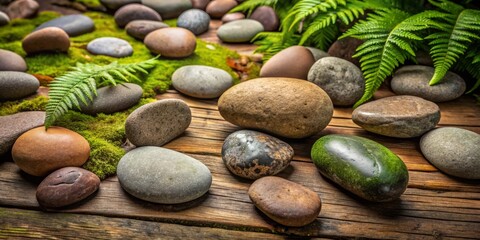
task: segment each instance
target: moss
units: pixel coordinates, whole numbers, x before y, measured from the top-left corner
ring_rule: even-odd
[[[73,0],[73,2],[81,3],[82,4],[88,7],[97,7],[102,5],[100,1],[101,0]]]
[[[9,115],[19,112],[28,111],[45,111],[45,108],[48,101],[48,98],[43,96],[39,96],[35,98],[30,100],[23,100],[14,101],[0,102],[0,116]]]

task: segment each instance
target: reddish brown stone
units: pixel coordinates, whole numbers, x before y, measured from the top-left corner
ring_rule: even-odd
[[[205,10],[207,5],[210,3],[210,0],[192,0],[192,7],[198,9]]]
[[[18,0],[13,2],[8,6],[7,11],[8,14],[11,19],[20,18],[27,18],[32,17],[36,15],[40,7],[37,1],[31,0]]]
[[[188,30],[181,28],[163,28],[150,33],[145,37],[144,42],[148,49],[152,52],[160,55],[166,57],[177,58],[181,58],[190,56],[195,51],[196,45],[196,38],[194,34]]]
[[[314,58],[311,52],[306,48],[302,46],[292,46],[281,51],[275,55],[265,63],[260,72],[260,77],[285,77],[292,78],[307,79],[309,70],[315,62]]]
[[[154,10],[146,6],[139,4],[129,4],[122,7],[115,12],[114,18],[117,25],[122,28],[126,26],[130,22],[136,20],[143,20],[162,21],[161,16]]]
[[[237,12],[235,13],[228,13],[223,16],[221,20],[223,23],[227,23],[233,21],[243,19],[245,19],[245,15],[243,13]]]
[[[42,52],[49,52],[54,51],[67,52],[70,46],[70,42],[68,34],[63,30],[57,27],[48,27],[29,34],[22,40],[22,46],[26,53],[30,54]]]
[[[212,1],[207,5],[206,10],[206,12],[213,18],[221,19],[219,18],[221,18],[232,9],[238,5],[238,3],[234,0],[214,0],[216,1]]]
[[[264,27],[265,31],[274,31],[278,30],[279,24],[280,22],[278,17],[275,11],[272,7],[266,6],[261,6],[255,9],[255,10],[250,17],[250,19],[256,20],[260,22]]]
[[[357,48],[359,46],[363,43],[363,41],[355,38],[349,37],[343,39],[335,41],[331,46],[328,51],[328,53],[330,56],[342,58],[353,63],[358,66],[360,66],[359,59],[351,57],[354,55]]]

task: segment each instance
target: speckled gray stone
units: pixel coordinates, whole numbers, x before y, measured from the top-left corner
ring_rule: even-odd
[[[77,36],[94,31],[95,28],[93,20],[89,17],[84,15],[78,14],[68,15],[57,18],[44,23],[37,27],[34,31],[37,31],[44,28],[51,27],[57,27],[62,29],[71,37]]]
[[[310,69],[308,75],[308,81],[313,82],[324,90],[329,96],[335,106],[351,106],[363,96],[365,86],[365,82],[361,70],[351,62],[337,57],[324,57],[317,61],[313,65]]]
[[[111,37],[103,37],[95,39],[88,43],[87,49],[90,53],[98,55],[104,55],[118,58],[125,57],[129,56],[133,54],[133,49],[131,45],[126,41],[122,39]]]
[[[143,93],[142,89],[139,85],[130,83],[125,83],[114,86],[110,86],[99,88],[97,91],[97,95],[94,99],[94,101],[87,106],[82,106],[82,112],[93,115],[100,113],[104,113],[108,114],[124,110],[129,108],[137,103],[140,99]]]
[[[0,71],[0,100],[11,100],[23,98],[36,92],[40,85],[38,80],[33,76],[29,74],[21,72],[9,71]]]
[[[6,13],[0,11],[0,26],[8,25],[10,21],[10,19],[7,14],[4,14]]]
[[[122,28],[126,26],[130,22],[136,20],[143,20],[162,21],[161,16],[154,10],[146,6],[139,4],[129,4],[122,7],[115,12],[114,19],[118,26]]]
[[[181,13],[187,10],[192,8],[192,4],[191,0],[160,0],[162,1],[156,0],[142,0],[142,4],[143,4],[157,11],[161,15],[163,19],[169,19],[178,17]]]
[[[25,61],[21,56],[14,52],[6,50],[0,49],[0,71],[16,71],[25,72],[27,69],[27,65]]]
[[[147,20],[136,20],[130,22],[126,25],[125,29],[129,35],[135,38],[142,40],[150,33],[158,29],[170,27],[168,25],[162,22]]]
[[[210,17],[205,11],[197,9],[191,9],[184,12],[178,17],[177,22],[177,27],[181,27],[189,30],[196,35],[198,35],[208,31],[210,22]]]
[[[263,25],[259,22],[255,20],[247,19],[242,19],[223,24],[217,31],[217,35],[223,42],[236,43],[245,42],[249,42],[254,36],[260,32],[264,31]]]
[[[100,1],[102,4],[103,5],[109,9],[116,10],[125,5],[135,3],[141,3],[141,0],[100,0]]]
[[[32,111],[30,112],[23,112],[11,115],[5,116],[0,116],[0,156],[4,154],[9,151],[12,147],[16,139],[21,135],[27,131],[36,127],[43,125],[45,117],[45,112],[41,111]]]
[[[185,66],[178,69],[172,74],[172,83],[175,89],[189,96],[200,98],[214,98],[218,97],[229,88],[233,85],[233,78],[229,73],[221,69],[207,66],[195,65],[191,65],[189,66]]]
[[[330,55],[324,51],[321,50],[316,48],[310,47],[306,47],[312,54],[315,60],[316,61],[317,61],[322,58],[327,57],[331,56]]]
[[[159,147],[147,146],[134,149],[123,156],[118,165],[117,170],[117,174],[120,184],[125,191],[138,198],[146,201],[163,204],[175,204],[187,202],[198,198],[208,192],[212,182],[212,177],[208,168],[201,162],[187,155],[171,150]]]
[[[413,65],[411,66],[404,66],[396,71],[391,81],[391,87],[394,92],[399,95],[411,95],[416,96],[435,102],[442,102],[454,100],[462,95],[466,89],[466,83],[460,76],[452,72],[448,72],[440,83],[430,87],[429,83],[434,74],[434,68],[427,66]]]
[[[421,138],[420,145],[421,150],[426,159],[436,167],[445,173],[457,177],[469,179],[480,179],[480,134],[464,129],[453,127],[443,127],[430,131]]]
[[[167,99],[147,104],[137,109],[129,115],[126,121],[125,126],[126,135],[132,144],[139,146],[161,146],[182,134],[188,127],[191,121],[191,111],[188,105],[184,101],[176,99]]]

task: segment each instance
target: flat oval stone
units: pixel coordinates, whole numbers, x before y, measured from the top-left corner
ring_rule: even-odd
[[[143,40],[144,40],[145,36],[149,34],[149,33],[162,28],[166,28],[170,27],[166,24],[162,22],[146,20],[135,20],[128,23],[125,28],[126,32],[131,36],[138,39]]]
[[[480,179],[480,152],[479,148],[480,144],[480,134],[464,129],[453,127],[442,127],[431,131],[425,134],[420,141],[420,148],[423,154],[428,161],[443,172],[450,175],[462,178],[471,179]]]
[[[191,0],[164,0],[160,1],[156,0],[142,0],[142,4],[147,6],[153,9],[159,13],[164,19],[169,19],[178,17],[181,13],[187,10],[192,8],[192,4]]]
[[[306,48],[302,46],[293,46],[285,49],[279,52],[272,57],[265,63],[261,69],[260,74],[261,77],[285,77],[292,78],[307,79],[309,70],[315,62],[314,58],[311,52]]]
[[[214,0],[216,1],[211,1],[206,7],[206,12],[213,18],[218,19],[222,18],[225,14],[238,5],[237,1],[233,0]]]
[[[454,100],[462,95],[466,89],[466,83],[460,76],[452,72],[448,72],[440,83],[430,87],[429,83],[434,74],[434,67],[414,65],[411,66],[404,66],[396,71],[391,81],[391,87],[394,92],[399,95],[411,95],[420,97],[433,102],[442,102]]]
[[[165,57],[176,58],[182,58],[187,57],[193,54],[196,48],[196,39],[195,35],[191,32],[183,28],[164,28],[153,31],[145,37],[144,42],[147,47],[150,51],[154,53],[159,54]]]
[[[136,104],[140,99],[143,93],[142,89],[139,85],[130,83],[125,83],[114,86],[108,86],[97,89],[97,95],[91,103],[87,106],[82,106],[81,108],[83,113],[94,115],[100,113],[110,114],[124,110],[129,108]]]
[[[177,27],[179,27],[184,28],[189,30],[196,35],[198,35],[208,31],[210,22],[210,17],[207,13],[202,10],[196,9],[191,9],[184,12],[178,17],[177,22]]]
[[[306,47],[312,54],[315,60],[315,62],[322,58],[331,56],[327,53],[319,49],[311,47]]]
[[[260,32],[265,31],[261,23],[255,20],[247,19],[242,19],[240,20],[233,21],[224,24],[218,28],[217,35],[223,42],[232,43],[236,43],[249,42],[254,36]]]
[[[175,204],[187,202],[198,198],[208,192],[212,182],[212,177],[210,171],[204,164],[197,160],[184,154],[164,148],[149,146],[134,149],[126,154],[122,158],[119,163],[117,169],[117,175],[122,188],[127,192],[135,197],[146,201],[163,204]]]
[[[128,4],[137,3],[141,3],[141,0],[100,0],[100,1],[102,4],[103,5],[109,9],[116,10]]]
[[[130,56],[133,54],[133,48],[130,43],[122,39],[111,37],[102,37],[93,40],[88,43],[87,49],[90,53],[98,55],[104,55],[118,58]]]
[[[31,111],[29,112],[22,112],[11,115],[5,116],[0,116],[0,156],[10,151],[13,145],[17,138],[25,132],[33,128],[44,125],[45,112],[41,111]]]
[[[134,20],[143,20],[162,21],[161,16],[153,9],[148,7],[141,4],[135,4],[129,4],[122,7],[115,12],[114,18],[117,25],[122,28],[126,26],[130,22]]]
[[[279,27],[280,21],[275,11],[272,7],[268,6],[260,6],[255,9],[251,15],[250,18],[251,19],[259,21],[263,26],[266,32],[267,31],[277,31]]]
[[[324,57],[313,64],[308,73],[308,81],[313,82],[324,90],[329,96],[335,106],[351,106],[360,99],[363,95],[365,87],[365,81],[361,70],[351,62],[337,57]]]
[[[10,21],[10,19],[7,14],[4,14],[6,13],[0,11],[0,26],[8,25]]]
[[[11,19],[24,18],[28,18],[33,17],[37,14],[40,7],[40,5],[36,2],[38,1],[30,0],[17,0],[8,5],[8,6],[6,10]]]
[[[360,66],[359,60],[357,58],[353,58],[354,53],[355,55],[356,50],[363,42],[364,41],[351,37],[347,37],[336,41],[332,44],[328,50],[328,54],[333,57],[336,57],[344,59],[353,63],[357,66]]]
[[[391,201],[400,197],[407,188],[409,177],[407,168],[400,158],[387,148],[376,142],[363,137],[332,134],[322,137],[316,141],[312,148],[311,153],[312,160],[321,174],[338,184],[343,188],[366,200],[377,202],[382,202]]]
[[[12,156],[14,161],[20,169],[29,174],[35,176],[45,176],[58,169],[65,167],[80,167],[88,160],[90,153],[90,147],[88,142],[82,136],[75,132],[65,128],[57,127],[51,127],[47,130],[42,126],[30,130],[21,135],[14,144],[12,150]]]
[[[35,31],[49,27],[57,27],[62,29],[71,37],[77,36],[94,31],[95,28],[93,20],[89,17],[81,14],[76,14],[72,15],[68,15],[56,18],[42,24],[35,29]]]
[[[238,176],[249,179],[257,179],[261,177],[275,175],[284,170],[289,165],[292,158],[293,158],[294,152],[292,147],[279,139],[260,132],[248,130],[240,130],[229,135],[225,140],[222,149],[222,158],[224,163],[231,172]]]
[[[130,142],[136,146],[161,146],[182,134],[188,127],[191,121],[191,111],[188,105],[184,101],[176,99],[166,99],[144,105],[131,113],[126,120],[125,127],[126,135]]]
[[[401,138],[406,138],[417,137],[434,128],[440,119],[440,109],[435,103],[413,96],[401,95],[403,96],[394,96],[380,99],[362,105],[355,109],[352,114],[352,120],[358,125],[368,131],[386,136]]]
[[[59,208],[77,203],[87,198],[98,190],[100,183],[100,178],[93,173],[84,169],[76,167],[66,167],[57,170],[50,174],[41,182],[37,188],[36,195],[37,200],[42,207],[49,208]]]
[[[39,81],[33,76],[29,74],[21,72],[9,71],[0,71],[0,100],[11,100],[23,98],[32,94],[36,92],[40,85]]]
[[[305,226],[315,221],[321,209],[321,200],[317,193],[310,189],[301,185],[279,177],[269,176],[256,180],[249,188],[248,193],[251,200],[257,208],[270,218],[276,222],[286,226],[297,227]]]
[[[70,40],[68,34],[63,30],[57,27],[48,27],[28,34],[22,41],[22,46],[24,50],[27,54],[31,54],[43,52],[67,52],[70,46]]]
[[[261,130],[281,136],[289,138],[304,138],[316,134],[325,128],[331,120],[333,113],[333,105],[327,94],[320,88],[312,83],[298,79],[286,78],[258,78],[237,84],[226,91],[220,98],[218,102],[218,108],[221,115],[229,122],[241,127]]]
[[[196,9],[206,10],[205,9],[206,7],[210,1],[211,0],[191,0],[192,4],[192,7]]]
[[[231,22],[237,20],[245,19],[246,18],[245,14],[244,14],[240,12],[236,12],[234,13],[228,13],[224,15],[221,19],[222,23],[226,23]]]
[[[189,65],[177,69],[172,76],[172,84],[175,89],[186,95],[199,98],[204,98],[206,99],[219,97],[224,92],[233,85],[233,78],[229,73],[221,69],[207,66],[195,65]]]
[[[27,69],[27,65],[25,61],[21,56],[14,52],[2,49],[0,49],[0,71],[12,71],[25,72]]]

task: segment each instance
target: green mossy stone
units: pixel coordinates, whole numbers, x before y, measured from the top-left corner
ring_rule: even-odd
[[[322,175],[330,179],[347,190],[366,200],[377,202],[382,202],[391,201],[400,197],[407,187],[409,176],[407,168],[401,159],[386,147],[374,141],[362,137],[339,135],[334,134],[325,136],[317,140],[313,146],[311,152],[311,156],[314,163]]]

